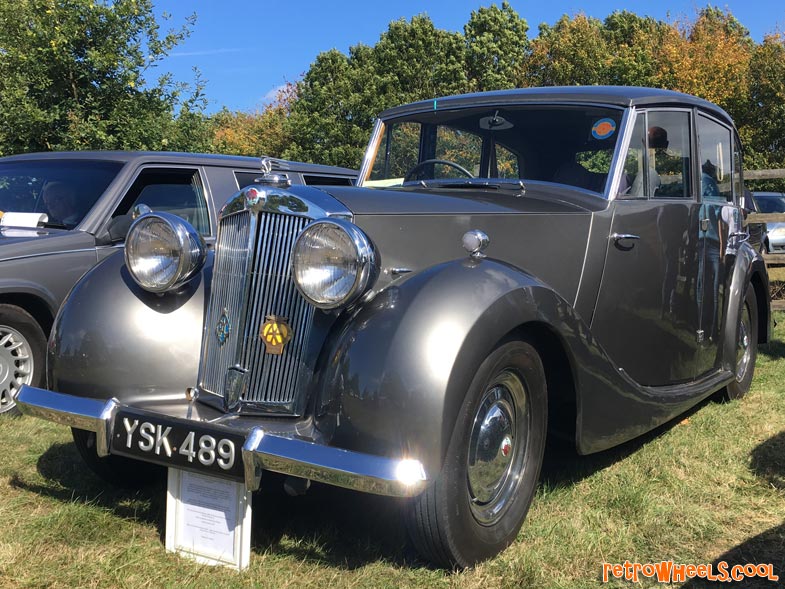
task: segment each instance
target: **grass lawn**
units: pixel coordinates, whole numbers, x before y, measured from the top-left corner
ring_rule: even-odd
[[[547,454],[541,486],[517,542],[494,560],[460,573],[431,569],[418,562],[406,540],[396,501],[317,485],[302,498],[283,497],[270,483],[254,500],[253,552],[250,569],[242,573],[194,564],[164,551],[165,485],[132,493],[103,485],[81,463],[66,428],[31,418],[0,420],[0,440],[4,449],[0,464],[0,587],[260,587],[511,587],[554,588],[666,586],[647,579],[636,585],[625,581],[601,582],[601,563],[676,561],[680,563],[773,563],[782,582],[756,581],[721,586],[772,587],[785,585],[785,313],[779,312],[774,344],[760,351],[752,391],[744,400],[724,404],[709,401],[676,422],[624,447],[585,458],[554,450]],[[701,587],[708,585],[694,582],[672,586]]]

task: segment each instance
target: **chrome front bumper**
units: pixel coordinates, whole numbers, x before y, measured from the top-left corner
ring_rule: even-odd
[[[242,451],[245,486],[253,492],[260,487],[262,471],[267,470],[360,491],[383,495],[404,497],[417,495],[424,490],[427,480],[422,464],[413,458],[394,459],[355,452],[293,438],[267,433],[260,427],[253,427],[246,436]],[[23,385],[16,399],[17,405],[24,414],[41,418],[60,424],[96,433],[96,450],[101,457],[112,453],[111,438],[116,412],[124,406],[114,399],[103,401],[58,393]],[[171,416],[159,414],[161,420],[174,420]],[[210,423],[198,422],[201,427],[209,427]]]

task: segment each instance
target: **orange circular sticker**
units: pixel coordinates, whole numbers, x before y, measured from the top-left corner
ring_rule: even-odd
[[[592,135],[594,138],[602,140],[610,137],[615,133],[616,127],[616,122],[612,119],[606,117],[595,122],[592,127]]]

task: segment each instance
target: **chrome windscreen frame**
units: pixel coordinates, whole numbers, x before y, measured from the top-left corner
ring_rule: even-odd
[[[361,167],[357,179],[357,186],[362,186],[368,177],[379,147],[385,128],[385,122],[378,118],[375,122],[369,142],[365,152]]]

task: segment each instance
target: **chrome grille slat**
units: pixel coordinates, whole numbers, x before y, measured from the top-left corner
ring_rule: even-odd
[[[260,413],[295,414],[302,410],[302,385],[310,370],[303,362],[314,311],[297,292],[290,274],[290,256],[295,239],[310,220],[304,217],[262,211],[257,216],[238,214],[222,219],[214,266],[213,291],[209,305],[203,343],[203,351],[199,382],[202,389],[222,397],[226,371],[235,365],[246,371],[246,393],[241,399],[241,409]],[[268,315],[287,317],[293,336],[282,355],[267,354],[259,332]],[[223,310],[222,303],[228,310],[235,327],[225,345],[219,347],[214,331]],[[244,243],[242,268],[238,263],[238,253],[228,248],[239,251],[238,242]],[[251,221],[247,230],[233,217],[244,217]]]
[[[252,220],[250,213],[244,212],[226,217],[221,224],[217,245],[221,255],[216,255],[213,270],[211,297],[204,330],[199,382],[201,387],[215,394],[222,394],[226,369],[233,364],[241,340],[239,315],[243,307],[245,284],[245,278],[250,260],[249,255],[251,242]],[[224,346],[219,346],[215,336],[215,327],[225,309],[232,322],[232,328]]]

